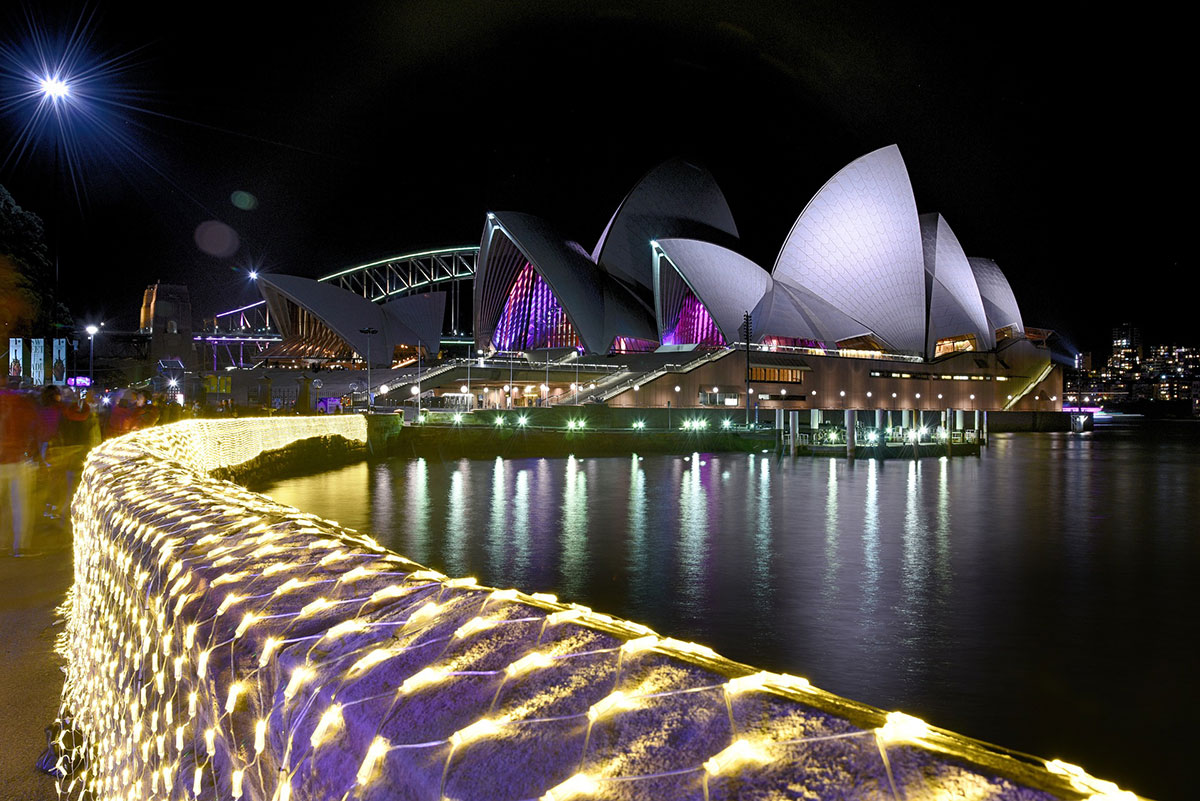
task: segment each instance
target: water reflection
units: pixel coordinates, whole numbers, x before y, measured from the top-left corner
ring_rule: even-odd
[[[628,541],[627,557],[625,566],[629,576],[629,583],[632,602],[638,606],[646,605],[654,592],[654,583],[648,567],[647,551],[646,512],[646,496],[645,475],[638,456],[634,455],[630,461],[627,523]]]
[[[580,596],[587,580],[587,535],[588,519],[587,496],[587,474],[580,469],[579,462],[572,456],[566,460],[563,492],[561,530],[561,568],[563,580],[562,588],[565,595],[571,598]]]
[[[395,521],[401,525],[391,530],[400,532],[403,538],[402,553],[423,564],[430,562],[429,540],[431,535],[430,524],[430,504],[428,488],[427,464],[425,458],[418,458],[407,463],[403,473],[403,483],[402,494],[405,499],[405,513],[402,521]]]
[[[863,597],[860,605],[864,614],[872,615],[878,600],[880,573],[879,555],[880,539],[879,527],[878,464],[876,460],[870,460],[867,465],[867,476],[865,497],[863,501],[864,517],[862,538],[863,546],[863,562],[864,570],[862,587]]]
[[[699,454],[693,453],[686,463],[688,467],[684,471],[678,496],[679,554],[679,578],[683,592],[676,597],[681,613],[690,622],[700,620],[705,612],[703,602],[705,594],[704,579],[707,537],[709,532],[708,505],[708,496],[701,477],[702,466]]]
[[[755,551],[754,569],[751,577],[757,616],[764,619],[769,616],[773,594],[772,566],[773,530],[771,494],[771,466],[768,460],[760,459],[756,462],[758,466],[757,493],[755,500],[755,524],[753,528]]]
[[[840,532],[838,510],[837,467],[836,460],[828,459],[824,510],[825,577],[823,586],[826,604],[835,602],[838,584],[837,580],[840,564],[838,553]]]
[[[516,580],[525,576],[529,568],[530,534],[530,475],[528,469],[522,469],[517,472],[513,494],[513,513],[512,522],[513,558],[510,584],[515,584]]]
[[[934,589],[940,601],[944,601],[952,591],[952,577],[950,557],[950,525],[951,521],[950,508],[949,475],[950,459],[942,456],[939,460],[936,512],[936,525],[935,540],[937,556],[935,566],[936,579]]]
[[[1200,427],[1152,441],[1117,433],[1090,437],[997,435],[982,458],[905,461],[781,459],[759,455],[439,462],[399,460],[284,481],[268,489],[278,500],[342,522],[431,567],[496,585],[552,592],[674,635],[699,639],[734,659],[807,676],[819,686],[886,708],[901,708],[980,737],[1031,752],[1067,756],[1117,779],[1119,765],[1155,764],[1154,739],[1120,734],[1161,731],[1158,709],[1178,709],[1185,718],[1199,712],[1188,676],[1200,673],[1200,664],[1166,644],[1200,639],[1198,616],[1184,614],[1199,565]],[[1120,686],[1132,702],[1113,707],[1110,688]],[[1154,795],[1152,781],[1134,788]]]
[[[920,617],[921,585],[922,552],[926,545],[925,541],[924,516],[919,506],[920,463],[916,460],[908,461],[905,491],[905,507],[902,542],[901,581],[904,596],[906,616],[911,624],[913,619]]]
[[[466,575],[469,571],[465,552],[465,548],[469,533],[466,529],[466,518],[467,500],[464,485],[465,480],[463,469],[455,469],[451,476],[447,507],[445,562],[447,575]]]
[[[506,564],[506,549],[505,545],[510,529],[507,517],[509,509],[509,488],[506,477],[505,462],[498,456],[493,463],[491,478],[491,500],[489,512],[487,535],[487,543],[490,562],[498,566]],[[514,496],[513,500],[514,516],[518,501]],[[517,526],[514,519],[513,530]]]

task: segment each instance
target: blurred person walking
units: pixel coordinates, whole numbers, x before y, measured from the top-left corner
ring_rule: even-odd
[[[34,402],[28,394],[3,388],[0,392],[0,505],[11,522],[13,556],[34,556],[38,554],[30,550],[32,542],[33,512],[31,508],[34,476],[34,459],[37,454],[38,413]]]
[[[62,515],[62,487],[64,479],[63,473],[51,464],[51,458],[57,460],[61,444],[59,430],[62,419],[61,391],[59,387],[51,384],[42,388],[36,412],[37,463],[35,467],[34,494],[34,508],[42,510],[43,516],[56,520]]]
[[[64,392],[61,407],[61,418],[58,431],[59,447],[51,459],[51,464],[62,470],[59,498],[60,516],[64,529],[69,527],[70,513],[70,502],[76,488],[83,464],[90,449],[99,443],[101,438],[98,417],[84,397],[77,398],[69,389]]]

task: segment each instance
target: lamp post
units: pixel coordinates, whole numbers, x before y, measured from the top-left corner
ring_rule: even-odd
[[[94,361],[94,338],[100,329],[94,325],[88,325],[85,330],[89,337],[89,396],[95,392],[92,388],[94,384],[94,373],[93,369]]]
[[[750,384],[751,380],[750,355],[750,344],[752,333],[752,320],[750,312],[745,311],[743,321],[743,332],[745,336],[746,370],[746,425],[748,429],[750,425],[750,408],[751,400],[750,396],[751,392]],[[757,402],[756,404],[756,419],[757,417]]]
[[[469,397],[468,404],[468,409],[473,408],[473,403],[470,386],[471,382],[470,375],[472,360],[469,356],[467,364],[467,375],[466,392]],[[476,349],[476,357],[482,357],[483,353],[482,349]]]
[[[416,388],[417,390],[416,417],[417,422],[420,423],[421,409],[421,354],[422,344],[420,339],[418,339],[418,349],[417,353],[418,359],[418,367]]]
[[[367,409],[369,414],[373,407],[373,400],[371,380],[371,357],[370,353],[371,347],[371,336],[378,333],[378,329],[371,327],[364,327],[359,329],[359,333],[366,335],[367,339]]]
[[[59,280],[60,238],[61,215],[59,208],[59,200],[61,180],[61,155],[62,145],[60,132],[62,124],[61,116],[55,134],[54,191],[54,247],[55,287],[57,291]],[[70,95],[70,84],[62,77],[58,75],[51,76],[47,75],[39,80],[39,87],[44,98],[50,102],[57,117],[61,114],[59,106],[66,103]]]

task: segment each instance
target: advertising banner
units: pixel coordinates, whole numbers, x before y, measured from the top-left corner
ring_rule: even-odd
[[[45,354],[44,350],[45,340],[40,338],[36,338],[30,340],[30,375],[35,386],[46,384]]]
[[[18,379],[24,375],[23,350],[23,338],[10,338],[8,374],[9,377]]]
[[[65,338],[57,338],[52,340],[52,354],[51,377],[53,384],[62,385],[66,383],[66,365],[67,351]]]

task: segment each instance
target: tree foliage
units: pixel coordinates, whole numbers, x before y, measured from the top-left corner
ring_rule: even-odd
[[[0,336],[45,336],[58,333],[57,329],[72,323],[69,310],[58,301],[53,273],[46,243],[44,223],[39,216],[21,207],[4,186],[0,184]]]

